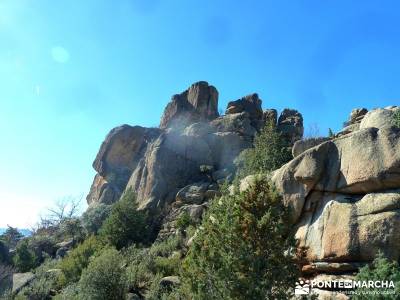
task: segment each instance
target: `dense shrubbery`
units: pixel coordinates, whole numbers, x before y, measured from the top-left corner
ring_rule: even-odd
[[[238,176],[242,178],[248,175],[259,173],[265,173],[277,169],[287,162],[292,159],[291,150],[287,142],[277,130],[275,125],[267,123],[255,138],[254,143],[254,148],[244,150],[237,159],[236,163],[238,167]]]
[[[90,258],[103,248],[104,246],[98,238],[92,236],[87,238],[84,242],[80,244],[74,249],[60,262],[59,267],[62,271],[62,275],[60,279],[60,284],[63,286],[67,285],[67,284],[79,281],[82,272],[89,264]]]
[[[379,299],[399,299],[400,291],[400,271],[399,264],[395,261],[391,261],[384,257],[383,253],[379,253],[375,259],[371,264],[361,268],[359,272],[356,277],[356,280],[365,281],[393,281],[395,286],[394,294],[390,295],[378,294],[386,291],[393,291],[393,289],[370,289],[372,288],[364,289],[361,288],[356,291],[360,294],[355,296],[351,299],[372,299],[370,300]],[[376,295],[372,294],[376,291]],[[362,294],[366,292],[369,293]]]
[[[118,202],[114,204],[110,216],[105,221],[100,231],[100,236],[111,245],[119,249],[120,249],[134,243],[146,243],[148,240],[148,231],[147,216],[146,212],[137,210],[136,198],[134,192],[129,188]]]
[[[82,219],[82,224],[84,228],[88,234],[97,234],[98,231],[101,227],[104,221],[107,219],[111,212],[112,207],[113,206],[100,203],[89,207],[86,211],[82,216],[81,221]]]
[[[29,246],[28,241],[29,240],[23,240],[17,245],[13,259],[13,263],[19,272],[27,272],[34,268],[39,264],[39,260],[34,251],[33,252]]]
[[[145,289],[151,291],[154,295],[161,291],[157,289],[158,292],[153,291],[157,287],[154,285],[159,283],[159,278],[166,276],[179,275],[181,262],[180,255],[180,251],[182,248],[182,239],[178,236],[174,236],[162,242],[156,242],[149,248],[140,248],[136,246],[132,246],[123,251],[127,266],[127,272],[128,286],[129,290],[138,291]]]
[[[267,180],[262,179],[254,183],[253,188],[243,193],[225,194],[222,198],[213,202],[195,239],[184,264],[183,278],[193,299],[288,299],[290,292],[294,285],[298,274],[297,269],[289,255],[285,255],[289,249],[294,249],[295,243],[287,224],[288,213],[282,204],[281,199]]]
[[[126,287],[125,271],[123,268],[123,261],[122,257],[118,251],[114,249],[106,249],[98,256],[94,258],[83,272],[79,284],[81,293],[80,296],[83,299],[98,300],[108,299],[106,300],[120,300],[125,299],[127,290]]]

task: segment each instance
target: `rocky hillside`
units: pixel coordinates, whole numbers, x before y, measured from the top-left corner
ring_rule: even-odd
[[[115,128],[107,135],[93,164],[97,172],[86,201],[91,206],[97,203],[110,204],[115,202],[127,191],[131,189],[136,193],[139,209],[151,212],[153,227],[158,240],[162,240],[176,232],[176,220],[185,213],[189,215],[193,222],[199,224],[209,201],[220,194],[219,184],[233,181],[236,169],[235,160],[242,151],[253,146],[253,138],[267,122],[273,123],[292,149],[293,159],[272,174],[272,180],[282,195],[284,204],[291,209],[292,218],[288,221],[295,231],[300,255],[297,262],[304,277],[352,275],[362,266],[372,261],[380,250],[388,257],[396,260],[400,258],[400,234],[397,229],[400,223],[400,128],[393,126],[392,117],[400,109],[396,106],[368,111],[363,108],[353,110],[342,131],[332,136],[303,139],[303,117],[297,110],[284,109],[279,115],[275,109],[262,110],[262,102],[256,93],[228,103],[225,114],[220,116],[218,112],[218,91],[206,82],[197,82],[181,93],[173,96],[164,111],[158,128],[148,128],[125,125]],[[244,186],[251,186],[251,176],[243,180]]]
[[[369,261],[374,255],[378,248],[393,252],[392,256],[399,257],[396,246],[400,239],[393,232],[378,230],[388,223],[394,224],[398,218],[396,212],[397,190],[400,186],[400,141],[399,130],[391,125],[390,118],[397,107],[378,109],[369,112],[365,109],[356,109],[352,111],[345,128],[334,137],[303,139],[303,117],[297,110],[285,109],[278,117],[276,109],[262,110],[262,101],[256,93],[228,103],[224,116],[218,116],[218,90],[206,82],[196,82],[182,93],[172,96],[162,115],[159,128],[148,128],[125,125],[112,129],[102,144],[93,165],[97,172],[87,198],[88,205],[96,203],[112,204],[118,200],[125,190],[132,188],[138,197],[139,206],[160,214],[170,211],[172,207],[184,206],[192,212],[218,192],[217,183],[232,179],[235,168],[234,160],[241,151],[252,146],[253,137],[267,121],[276,123],[277,127],[292,144],[293,160],[275,172],[273,179],[282,192],[286,203],[294,209],[293,223],[299,225],[298,236],[307,250],[307,257],[310,261],[345,262]],[[333,243],[335,235],[340,235],[340,242]],[[361,251],[364,246],[369,251]]]

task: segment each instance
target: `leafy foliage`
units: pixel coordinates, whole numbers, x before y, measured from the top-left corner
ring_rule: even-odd
[[[261,179],[255,182],[253,188],[242,193],[226,194],[220,199],[213,202],[194,241],[184,262],[183,269],[183,278],[192,299],[288,299],[293,288],[298,274],[297,269],[289,254],[291,249],[295,248],[295,241],[287,224],[288,212],[282,204],[280,196],[266,179]]]
[[[62,271],[62,275],[60,279],[60,284],[65,287],[67,284],[79,281],[82,272],[88,265],[91,257],[94,255],[104,246],[98,238],[92,236],[87,238],[84,242],[80,244],[74,249],[60,262],[59,267]]]
[[[38,258],[36,255],[30,248],[27,240],[23,240],[17,245],[15,253],[13,257],[13,262],[14,266],[18,269],[19,272],[27,272],[29,271],[38,265]]]
[[[400,109],[396,110],[394,114],[393,113],[392,121],[393,125],[400,128]]]
[[[287,142],[277,130],[275,125],[271,123],[267,123],[255,138],[254,143],[254,148],[244,150],[239,156],[235,163],[238,167],[238,175],[241,179],[249,175],[259,173],[265,173],[277,169],[287,162],[292,158],[291,150]]]
[[[98,230],[100,229],[103,223],[111,213],[112,206],[100,203],[96,205],[90,206],[82,216],[81,221],[82,219],[82,224],[85,230],[88,234],[97,234]]]
[[[356,277],[356,280],[363,281],[393,281],[395,286],[394,294],[382,294],[385,290],[384,288],[376,289],[370,289],[372,288],[365,289],[359,288],[357,291],[358,295],[354,295],[352,299],[366,299],[370,300],[381,299],[399,299],[400,291],[400,270],[399,266],[397,262],[388,260],[381,252],[377,256],[371,264],[361,268],[359,272]],[[390,292],[391,290],[389,287],[386,291]],[[377,294],[372,294],[375,292]]]
[[[129,189],[113,207],[110,216],[105,221],[100,231],[100,235],[111,245],[119,249],[127,246],[133,243],[145,243],[148,239],[148,231],[147,216],[146,212],[137,210],[136,198],[132,189]]]
[[[83,299],[98,300],[108,299],[109,300],[121,300],[126,298],[126,286],[125,271],[122,266],[123,258],[116,249],[107,249],[91,261],[87,269],[83,271],[82,276],[79,282],[79,286],[81,291],[81,296]]]
[[[182,231],[184,230],[191,225],[192,225],[192,220],[188,212],[184,212],[177,218],[176,223],[177,228],[181,230]]]

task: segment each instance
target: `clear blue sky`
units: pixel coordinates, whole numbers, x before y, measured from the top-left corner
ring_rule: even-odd
[[[0,0],[0,167],[0,225],[28,226],[35,222],[38,213],[57,199],[67,196],[87,195],[94,174],[91,164],[103,139],[111,128],[124,123],[147,126],[156,126],[164,107],[172,95],[182,91],[195,81],[206,80],[217,87],[220,93],[220,108],[225,109],[227,102],[256,91],[263,100],[264,108],[296,108],[304,114],[306,127],[316,123],[324,135],[329,127],[337,131],[353,107],[379,107],[400,103],[400,5],[398,1],[299,1],[263,1],[117,0],[56,1],[52,0]]]

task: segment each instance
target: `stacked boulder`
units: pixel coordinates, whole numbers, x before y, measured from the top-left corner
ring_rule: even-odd
[[[94,168],[97,172],[87,199],[89,205],[97,203],[111,204],[118,200],[125,190],[131,188],[136,194],[139,208],[152,211],[152,215],[165,219],[160,223],[169,225],[163,227],[162,232],[166,234],[174,229],[171,224],[179,212],[188,212],[199,211],[201,206],[218,193],[218,184],[232,179],[235,169],[234,161],[241,151],[252,146],[254,137],[266,121],[273,121],[291,142],[301,138],[303,130],[301,114],[294,110],[285,110],[277,121],[277,110],[262,110],[262,101],[257,94],[252,94],[235,101],[229,102],[224,116],[218,116],[218,93],[216,88],[203,81],[192,84],[186,91],[172,97],[164,111],[159,128],[146,128],[138,126],[123,125],[112,130],[105,139],[93,164]],[[163,230],[169,226],[171,230]]]
[[[282,193],[285,204],[291,208],[293,217],[291,221],[295,228],[301,254],[299,260],[304,276],[314,276],[342,274],[349,275],[363,265],[372,261],[379,250],[396,261],[400,258],[400,179],[400,128],[392,126],[391,117],[399,107],[390,107],[382,109],[376,109],[368,112],[357,110],[352,112],[351,120],[359,128],[315,146],[299,154],[291,161],[273,173],[273,181]]]

